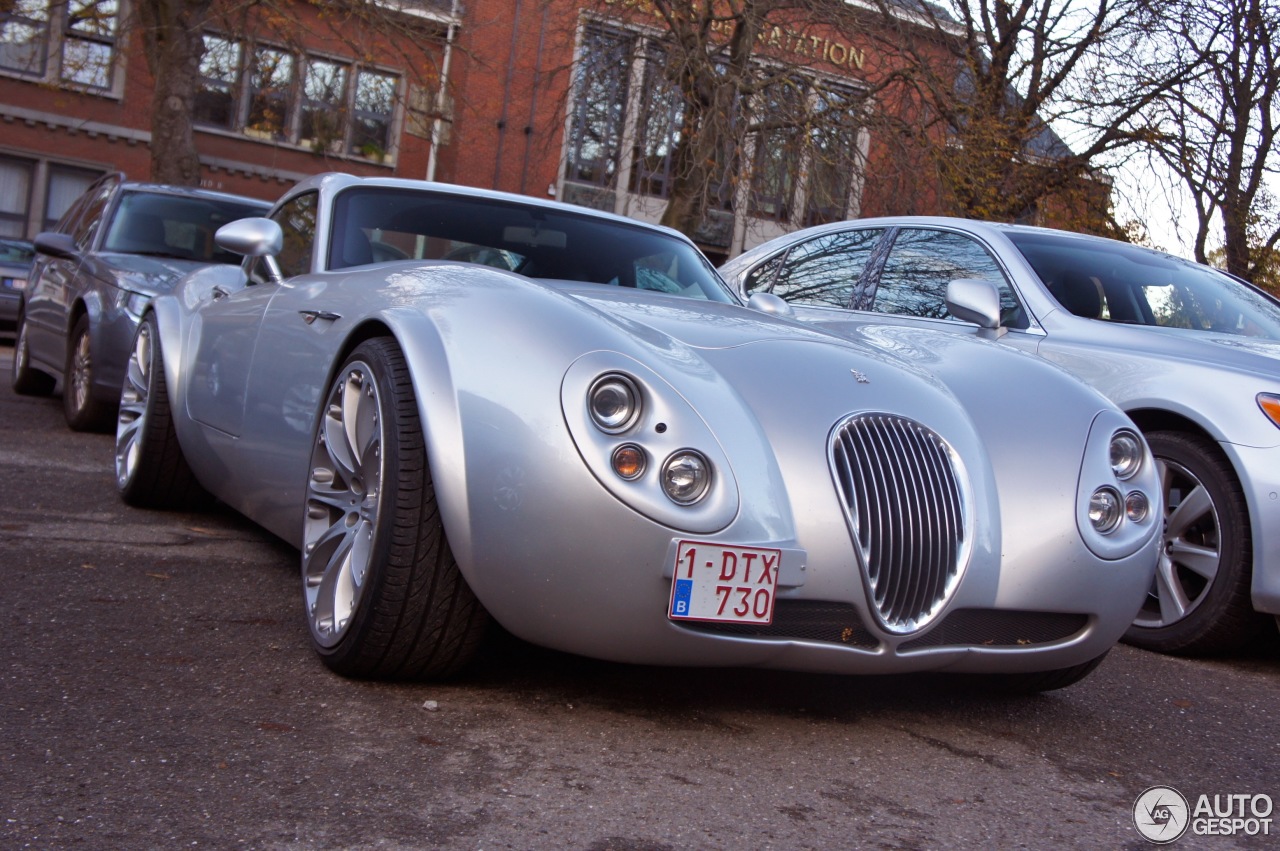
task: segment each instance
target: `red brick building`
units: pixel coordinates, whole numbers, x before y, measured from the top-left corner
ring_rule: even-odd
[[[409,29],[392,31],[345,16],[338,7],[279,0],[240,17],[214,16],[208,24],[194,119],[196,143],[207,187],[272,199],[300,177],[326,170],[438,180],[568,200],[656,222],[670,187],[670,148],[679,106],[657,73],[656,27],[642,0],[386,0]],[[11,10],[0,14],[0,234],[30,236],[52,224],[85,185],[108,169],[148,178],[152,80],[127,0],[13,0]],[[855,154],[838,163],[796,153],[774,138],[750,138],[735,154],[719,207],[709,213],[699,241],[712,256],[730,256],[781,232],[816,222],[874,212],[934,212],[930,210],[887,210],[882,188],[867,187],[864,165],[874,146],[867,133],[853,126],[812,144]],[[855,110],[863,73],[878,60],[873,49],[834,30],[778,26],[761,35],[761,54],[811,70],[812,92],[834,92]]]

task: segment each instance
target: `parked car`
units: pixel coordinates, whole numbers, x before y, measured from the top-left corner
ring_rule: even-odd
[[[1106,394],[1133,418],[1148,440],[1160,468],[1166,512],[1160,564],[1150,592],[1126,638],[1136,645],[1169,653],[1218,653],[1248,645],[1280,612],[1280,314],[1280,301],[1262,291],[1208,267],[1117,241],[1046,229],[943,218],[901,217],[863,220],[822,226],[781,237],[729,262],[720,271],[743,293],[770,292],[790,302],[799,318],[837,333],[856,335],[868,323],[939,329],[968,337],[987,337],[1058,364]],[[989,310],[963,317],[947,307],[946,292],[955,284],[988,290]]]
[[[334,671],[360,677],[432,677],[454,673],[470,659],[490,618],[529,642],[584,655],[632,663],[770,667],[853,674],[934,670],[988,674],[1027,689],[1059,688],[1087,674],[1123,633],[1149,586],[1158,548],[1159,487],[1153,461],[1132,423],[1101,395],[1039,361],[993,345],[929,331],[887,328],[847,341],[741,305],[690,241],[672,231],[557,202],[416,181],[323,175],[301,182],[265,217],[224,225],[217,242],[248,257],[243,267],[211,266],[193,273],[144,307],[121,397],[116,444],[117,485],[128,504],[153,507],[192,506],[210,493],[301,550],[304,607],[314,648]],[[1004,375],[998,386],[968,376]]]
[[[27,395],[49,395],[62,378],[64,411],[68,425],[75,430],[108,430],[113,421],[128,352],[142,310],[151,297],[168,290],[181,275],[208,263],[237,263],[239,258],[216,247],[212,236],[222,224],[243,217],[263,214],[271,205],[258,200],[213,191],[133,182],[116,173],[102,177],[71,206],[53,231],[39,234],[34,241],[38,253],[19,312],[12,375],[13,390]]]
[[[0,331],[15,331],[20,302],[26,285],[34,255],[34,247],[30,241],[7,237],[0,237]]]

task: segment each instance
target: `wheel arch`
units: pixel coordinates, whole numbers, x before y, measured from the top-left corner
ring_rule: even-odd
[[[79,294],[68,308],[64,336],[69,347],[71,334],[77,323],[83,316],[88,316],[92,327],[100,321],[103,312],[100,298],[97,293],[90,291]]]
[[[181,309],[177,300],[171,297],[153,299],[145,308],[138,322],[138,328],[150,317],[154,317],[157,328],[158,340],[163,356],[165,379],[168,389],[171,408],[177,411],[185,411],[185,386],[181,379],[187,367],[187,357]],[[183,429],[179,427],[179,438]],[[130,347],[135,343],[131,338]],[[178,417],[179,422],[184,418]]]
[[[89,324],[89,337],[91,356],[95,361],[100,357],[102,342],[98,330],[101,326],[102,306],[96,293],[90,291],[79,295],[69,306],[66,324],[63,330],[64,352],[64,361],[62,365],[63,378],[68,380],[66,367],[71,353],[73,341],[72,336],[78,323],[82,318],[86,318]]]
[[[343,364],[362,343],[378,337],[391,338],[404,354],[417,405],[428,463],[442,520],[455,556],[466,575],[471,566],[470,521],[467,505],[465,449],[461,419],[454,383],[450,374],[448,352],[443,337],[432,321],[415,311],[401,316],[393,312],[374,317],[369,317],[354,327],[334,355],[321,396],[323,400]]]
[[[1165,409],[1153,408],[1140,408],[1124,411],[1144,434],[1153,431],[1174,431],[1197,435],[1217,445],[1220,438],[1213,434],[1200,423],[1180,413]]]

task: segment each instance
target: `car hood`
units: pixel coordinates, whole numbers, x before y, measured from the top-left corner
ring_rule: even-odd
[[[833,335],[813,326],[731,304],[691,299],[673,299],[668,295],[589,284],[556,284],[563,290],[602,313],[632,336],[658,344],[668,339],[694,349],[709,350],[726,349],[770,340],[807,342],[837,347],[875,361],[913,370],[932,382],[933,374],[912,364],[916,350],[903,351],[898,342],[877,339],[877,334]]]
[[[130,254],[102,253],[91,260],[96,275],[108,279],[114,278],[120,287],[149,295],[158,295],[170,291],[179,278],[210,264],[204,262],[167,257]]]
[[[567,285],[561,287],[624,327],[628,334],[654,342],[670,339],[694,349],[709,350],[725,349],[768,341],[801,341],[838,347],[866,365],[905,371],[952,397],[964,396],[967,385],[981,386],[988,382],[973,373],[976,363],[987,363],[1007,376],[1035,382],[1043,388],[1068,382],[1059,370],[1034,357],[982,339],[960,336],[936,329],[863,322],[810,323],[766,314],[737,306],[592,285]]]

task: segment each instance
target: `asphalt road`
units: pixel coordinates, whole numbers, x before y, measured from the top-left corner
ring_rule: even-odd
[[[1022,699],[961,693],[928,679],[844,678],[767,672],[647,668],[595,662],[498,639],[465,678],[444,684],[403,685],[348,681],[331,674],[312,656],[301,608],[296,553],[231,513],[171,514],[128,509],[113,493],[112,436],[73,434],[64,427],[59,400],[17,397],[0,381],[0,621],[5,659],[0,665],[0,848],[172,848],[581,849],[585,851],[657,851],[661,849],[1004,848],[1148,848],[1132,821],[1135,800],[1148,786],[1171,785],[1195,804],[1201,794],[1280,797],[1280,649],[1274,644],[1245,659],[1190,661],[1119,647],[1092,677],[1066,690]],[[1270,837],[1184,835],[1174,848],[1278,847],[1280,811]],[[0,347],[0,367],[7,376],[12,350]]]

